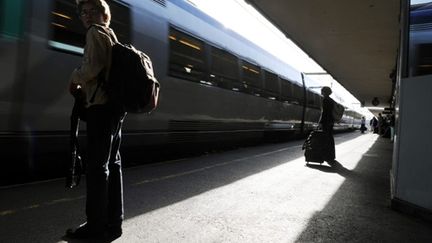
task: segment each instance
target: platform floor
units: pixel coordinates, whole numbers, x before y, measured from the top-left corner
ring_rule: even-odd
[[[360,134],[356,132],[336,135],[337,162],[331,166],[327,164],[306,166],[301,148],[302,141],[263,145],[192,158],[126,169],[124,173],[125,187],[125,211],[124,234],[114,242],[277,242],[432,242],[432,224],[390,209],[390,198],[389,171],[391,166],[392,146],[389,140],[373,134]],[[0,188],[0,242],[76,242],[63,237],[66,228],[77,225],[84,220],[84,184],[76,190],[65,190],[63,179],[37,183]]]

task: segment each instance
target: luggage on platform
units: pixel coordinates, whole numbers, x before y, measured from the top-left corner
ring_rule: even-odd
[[[312,162],[316,162],[321,164],[327,159],[325,158],[329,158],[330,149],[330,145],[328,135],[322,131],[318,130],[314,131],[312,131],[304,143],[302,149],[305,150],[305,157],[306,163]]]

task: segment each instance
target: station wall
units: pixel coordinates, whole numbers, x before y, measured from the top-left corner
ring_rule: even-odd
[[[398,136],[395,143],[394,166],[392,169],[393,191],[393,198],[424,209],[432,213],[432,117],[431,100],[432,81],[431,83],[432,75],[405,78],[401,80],[399,109]]]

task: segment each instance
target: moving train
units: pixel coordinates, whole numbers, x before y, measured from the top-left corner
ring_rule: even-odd
[[[123,147],[136,146],[163,146],[173,144],[202,143],[220,143],[259,139],[269,135],[283,134],[283,136],[306,134],[317,127],[322,99],[316,83],[266,51],[225,27],[199,10],[186,0],[125,0],[121,1],[109,1],[112,13],[111,25],[121,42],[130,43],[150,56],[153,62],[156,75],[161,84],[161,90],[158,109],[150,114],[127,114],[123,132]],[[3,160],[2,174],[34,174],[53,166],[52,161],[35,159],[37,154],[47,155],[68,149],[69,137],[69,121],[73,100],[67,90],[70,72],[80,64],[85,38],[85,32],[76,13],[75,1],[69,0],[0,0],[0,64],[2,80],[0,84],[0,145],[4,156],[14,158],[9,161]],[[355,129],[360,126],[361,114],[347,108],[341,122],[334,127],[339,130]]]
[[[432,74],[432,67],[431,63],[432,51],[432,5],[431,1],[426,3],[416,4],[411,5],[410,10],[410,15],[409,22],[410,26],[409,31],[409,57],[408,76],[416,76]]]

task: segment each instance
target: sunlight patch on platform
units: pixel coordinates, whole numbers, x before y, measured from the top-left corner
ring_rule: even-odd
[[[125,229],[135,235],[127,240],[156,240],[162,242],[193,242],[197,241],[206,242],[216,241],[253,242],[294,242],[303,231],[315,214],[323,210],[334,196],[345,181],[345,174],[333,170],[327,163],[323,164],[321,169],[317,169],[306,167],[303,155],[300,146],[295,146],[234,160],[224,162],[208,167],[191,171],[191,173],[198,173],[224,166],[230,166],[230,163],[264,163],[279,160],[278,165],[227,184],[204,192],[135,217],[129,218],[125,221]],[[361,160],[362,155],[366,153],[379,137],[374,135],[363,135],[337,145],[338,160],[345,171],[350,171],[356,167]],[[183,174],[163,179],[171,180],[178,176],[186,176]],[[146,181],[135,185],[139,186],[152,182]]]

